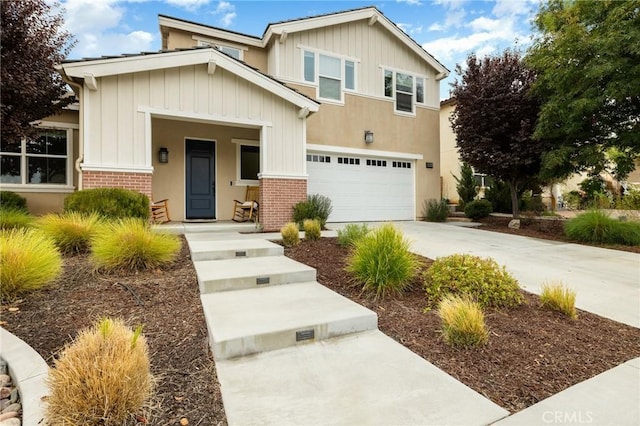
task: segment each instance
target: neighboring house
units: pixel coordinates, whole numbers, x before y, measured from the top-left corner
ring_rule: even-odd
[[[64,184],[37,185],[24,176],[20,183],[2,186],[23,194],[43,188],[58,195],[58,205],[68,191],[113,185],[138,190],[155,199],[169,198],[172,220],[230,220],[235,199],[243,199],[247,185],[260,185],[260,221],[265,230],[275,230],[291,218],[292,206],[313,192],[329,196],[334,206],[329,221],[412,220],[419,216],[423,199],[440,198],[439,81],[447,76],[449,71],[374,7],[360,9],[268,25],[262,37],[255,37],[170,17],[159,15],[163,51],[159,52],[67,61],[57,68],[79,97],[78,125],[67,133],[66,167],[67,179]],[[168,162],[159,162],[159,152],[168,152]],[[28,162],[29,152],[22,151],[22,157]]]

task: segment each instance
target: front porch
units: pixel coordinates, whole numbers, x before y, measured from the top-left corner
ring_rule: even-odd
[[[259,223],[249,222],[240,223],[229,220],[230,221],[200,222],[189,222],[173,221],[162,224],[155,225],[159,231],[175,234],[192,234],[216,232],[217,233],[232,233],[236,232],[241,233],[251,233],[262,232],[262,228]]]

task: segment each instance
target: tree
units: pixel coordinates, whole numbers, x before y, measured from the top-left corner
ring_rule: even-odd
[[[528,180],[536,177],[540,169],[541,157],[545,149],[544,144],[531,138],[535,128],[539,105],[538,101],[530,95],[530,89],[535,79],[535,73],[525,66],[519,53],[507,50],[501,56],[478,58],[472,54],[467,59],[467,67],[463,70],[459,64],[455,69],[462,79],[453,83],[452,95],[456,100],[456,107],[451,119],[461,159],[470,164],[478,173],[484,173],[507,182],[510,186],[513,217],[519,217],[518,188]]]
[[[61,77],[54,69],[54,65],[60,63],[70,51],[74,44],[72,37],[69,33],[61,29],[63,22],[62,13],[54,11],[59,5],[51,5],[45,0],[23,0],[19,1],[1,0],[1,60],[0,66],[1,96],[1,113],[2,125],[0,137],[3,143],[15,143],[30,133],[31,129],[30,123],[41,118],[58,113],[66,106],[74,101],[74,97],[63,97],[69,90]]]
[[[617,179],[624,179],[634,167],[634,159],[640,155],[640,4],[637,0],[627,1],[580,1],[550,0],[542,5],[534,22],[540,32],[526,56],[526,62],[537,71],[538,78],[534,86],[535,94],[542,99],[541,111],[534,137],[554,140],[553,147],[545,155],[543,172],[548,177],[567,176],[575,172],[587,171],[594,175],[608,169]]]
[[[468,203],[474,200],[478,193],[478,186],[475,180],[472,167],[468,163],[463,162],[460,169],[460,177],[453,175],[453,176],[456,181],[456,188],[460,201],[459,203],[462,208]]]

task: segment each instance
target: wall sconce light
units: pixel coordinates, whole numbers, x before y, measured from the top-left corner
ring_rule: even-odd
[[[364,137],[365,143],[369,144],[373,143],[374,139],[374,134],[373,132],[369,130],[365,130],[364,135]]]
[[[158,154],[159,162],[162,163],[168,163],[168,156],[169,152],[167,148],[163,147],[162,146],[159,150]]]

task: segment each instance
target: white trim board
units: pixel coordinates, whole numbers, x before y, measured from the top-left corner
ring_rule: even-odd
[[[399,152],[376,150],[346,147],[314,144],[307,144],[306,148],[308,153],[310,151],[316,152],[344,154],[356,155],[374,157],[380,157],[400,159],[421,160],[423,159],[423,155],[419,154]]]

